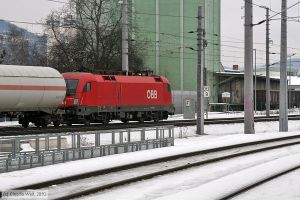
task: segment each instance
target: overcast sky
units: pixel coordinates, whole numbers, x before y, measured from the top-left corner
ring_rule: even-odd
[[[243,48],[244,43],[239,43],[244,41],[244,18],[243,18],[245,10],[243,9],[244,5],[244,0],[222,0],[222,23],[221,27],[222,31],[222,63],[230,67],[233,64],[238,64],[243,67],[243,49],[239,49],[238,47]],[[266,26],[265,23],[254,27],[254,46],[257,50],[257,65],[265,65],[265,34]],[[300,57],[300,39],[299,35],[300,31],[300,22],[288,22],[288,48],[288,54],[296,53],[295,57]],[[276,53],[280,52],[280,38],[280,19],[281,15],[276,15],[270,23],[270,37],[273,42],[270,52]],[[269,7],[276,12],[270,12],[271,17],[272,16],[281,11],[281,0],[257,0],[252,3]],[[254,24],[266,18],[266,10],[257,6],[253,6],[253,22]],[[288,17],[299,17],[300,13],[300,5],[297,5],[288,10]],[[278,54],[270,55],[270,64],[279,61],[280,55]],[[299,0],[288,0],[288,7],[299,2]],[[226,47],[228,46],[234,46],[232,47]]]
[[[243,44],[244,30],[243,26],[244,22],[243,15],[244,17],[244,0],[222,0],[222,15],[221,19],[222,23],[221,27],[222,31],[222,61],[224,65],[231,66],[234,64],[238,64],[243,67]],[[65,4],[44,0],[0,0],[0,19],[22,21],[36,22],[40,21],[48,15],[52,9],[57,9]],[[288,54],[296,53],[295,57],[300,57],[300,39],[299,35],[300,31],[300,22],[288,22],[288,46],[292,48],[288,48]],[[254,46],[257,50],[257,64],[261,65],[265,63],[265,24],[263,24],[254,27]],[[270,29],[272,43],[271,52],[278,53],[280,49],[278,45],[280,44],[280,20],[272,20]],[[252,2],[260,5],[264,5],[270,7],[274,11],[280,12],[281,8],[281,0],[257,0]],[[254,24],[265,19],[265,10],[254,5]],[[300,6],[297,5],[288,11],[288,17],[298,17],[300,14]],[[25,25],[17,24],[33,32],[40,32],[41,28],[35,25]],[[271,63],[279,61],[279,54],[271,55]],[[288,0],[288,7],[300,1],[298,0]],[[276,19],[280,18],[280,15],[273,18]],[[65,2],[68,0],[60,0],[59,1]],[[274,15],[273,11],[269,14]]]

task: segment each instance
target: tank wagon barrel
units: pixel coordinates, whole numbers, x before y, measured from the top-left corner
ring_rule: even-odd
[[[9,65],[0,65],[0,113],[20,113],[19,122],[26,128],[30,122],[34,123],[39,126],[44,126],[51,122],[51,115],[55,115],[59,106],[65,97],[66,89],[66,85],[63,76],[55,69],[47,67],[23,66]]]

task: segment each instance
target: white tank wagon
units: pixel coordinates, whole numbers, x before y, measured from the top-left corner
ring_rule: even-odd
[[[30,121],[37,126],[45,126],[53,121],[56,126],[59,121],[56,115],[59,105],[63,102],[66,91],[66,85],[63,76],[55,69],[48,67],[18,66],[12,65],[0,65],[0,113],[20,113],[19,118],[19,123],[26,127],[27,127]]]

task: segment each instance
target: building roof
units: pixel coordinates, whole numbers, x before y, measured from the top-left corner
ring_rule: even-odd
[[[238,71],[232,71],[228,72],[216,72],[215,74],[219,76],[229,76],[244,77],[244,72]],[[256,77],[262,79],[266,79],[266,76],[261,74],[257,74]],[[281,77],[273,76],[269,78],[273,80],[278,80],[279,82],[280,78]],[[254,73],[253,76],[255,76]]]

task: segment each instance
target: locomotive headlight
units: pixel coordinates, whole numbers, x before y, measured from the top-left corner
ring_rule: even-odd
[[[75,98],[74,101],[74,105],[78,105],[79,99]]]

